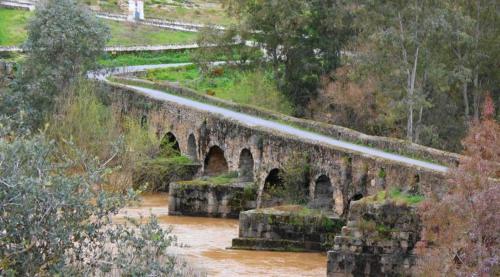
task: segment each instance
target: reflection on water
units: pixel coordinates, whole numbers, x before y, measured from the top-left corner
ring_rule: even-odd
[[[138,206],[125,209],[118,215],[131,217],[146,216],[152,213],[158,216],[160,222],[166,229],[169,225],[173,228],[172,232],[177,236],[180,243],[188,245],[185,247],[172,249],[183,256],[195,267],[201,268],[211,276],[326,276],[326,255],[322,253],[301,253],[231,250],[225,248],[231,247],[231,239],[238,237],[238,221],[233,219],[221,219],[196,217],[168,216],[168,194],[147,194],[142,196],[143,200]],[[116,218],[117,223],[121,220]]]

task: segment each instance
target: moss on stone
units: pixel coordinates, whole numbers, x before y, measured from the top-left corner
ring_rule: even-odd
[[[187,181],[181,181],[177,182],[178,184],[183,185],[226,185],[231,184],[237,181],[238,173],[236,172],[230,172],[218,176],[214,176],[210,177],[206,176],[196,179]]]
[[[240,210],[244,210],[248,203],[252,201],[255,201],[257,197],[257,190],[258,190],[257,186],[254,182],[253,184],[246,185],[243,190],[238,190],[233,193],[231,198],[229,202],[229,205],[234,208],[236,208]]]
[[[391,189],[380,191],[376,194],[371,196],[366,197],[360,200],[362,203],[369,204],[373,203],[374,204],[381,204],[387,202],[392,202],[397,205],[417,205],[425,199],[423,195],[417,195],[411,194],[404,192],[399,188],[391,188]]]

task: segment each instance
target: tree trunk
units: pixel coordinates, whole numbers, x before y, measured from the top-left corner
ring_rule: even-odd
[[[409,102],[408,109],[407,135],[407,139],[412,142],[414,137],[413,130],[413,122],[414,100],[414,95],[416,78],[417,70],[417,66],[419,55],[419,47],[416,48],[416,49],[414,62],[412,71],[410,77],[408,91],[408,98]]]
[[[468,84],[469,83],[465,82],[463,84],[463,90],[462,90],[464,105],[465,110],[464,112],[465,116],[465,120],[466,126],[469,122],[470,118],[470,111],[468,95]]]
[[[422,124],[423,110],[423,106],[420,106],[419,113],[419,118],[417,124],[417,125],[415,133],[415,143],[420,143],[420,136]]]
[[[479,69],[478,60],[476,60],[476,67],[475,65],[473,84],[474,84],[473,93],[473,102],[474,116],[474,120],[475,122],[479,121],[479,103],[480,99],[479,94]],[[481,31],[480,23],[481,7],[481,2],[482,1],[478,0],[476,2],[476,29],[474,37],[475,47],[475,51],[478,52],[479,50],[479,43]]]
[[[480,101],[480,97],[479,80],[478,71],[476,70],[474,78],[474,82],[473,99],[474,119],[475,122],[479,121],[479,111]]]

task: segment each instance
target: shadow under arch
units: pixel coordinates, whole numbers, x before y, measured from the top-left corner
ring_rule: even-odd
[[[331,182],[330,178],[326,175],[322,174],[315,180],[314,197],[312,201],[311,206],[314,208],[329,210],[333,210],[334,204],[334,189]]]
[[[246,148],[245,148],[241,151],[239,159],[239,176],[241,180],[242,181],[246,182],[250,182],[254,180],[254,161],[253,156],[250,150]]]
[[[208,176],[217,176],[228,172],[228,164],[226,159],[224,155],[224,151],[218,146],[212,146],[206,156],[204,162],[204,174]]]
[[[194,161],[198,161],[197,150],[196,138],[195,138],[194,134],[190,134],[188,138],[187,151],[187,155]]]
[[[180,154],[181,153],[180,149],[179,144],[176,137],[172,132],[168,132],[162,139],[160,143],[160,149],[165,152],[166,152],[172,149]]]

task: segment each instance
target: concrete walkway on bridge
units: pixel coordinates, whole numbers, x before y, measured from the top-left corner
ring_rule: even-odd
[[[397,154],[387,152],[372,147],[359,145],[312,132],[299,129],[292,126],[238,112],[212,105],[177,96],[164,91],[148,88],[138,86],[118,84],[137,91],[155,99],[172,102],[189,107],[217,114],[251,127],[258,127],[267,129],[314,142],[321,143],[357,152],[374,157],[428,169],[440,172],[446,172],[449,168],[435,163],[423,161]],[[179,64],[147,65],[130,67],[124,67],[119,70],[100,74],[93,76],[112,85],[116,85],[116,83],[112,82],[107,79],[110,75],[119,73],[143,71],[149,69],[163,68],[183,66],[187,65],[187,63]]]

